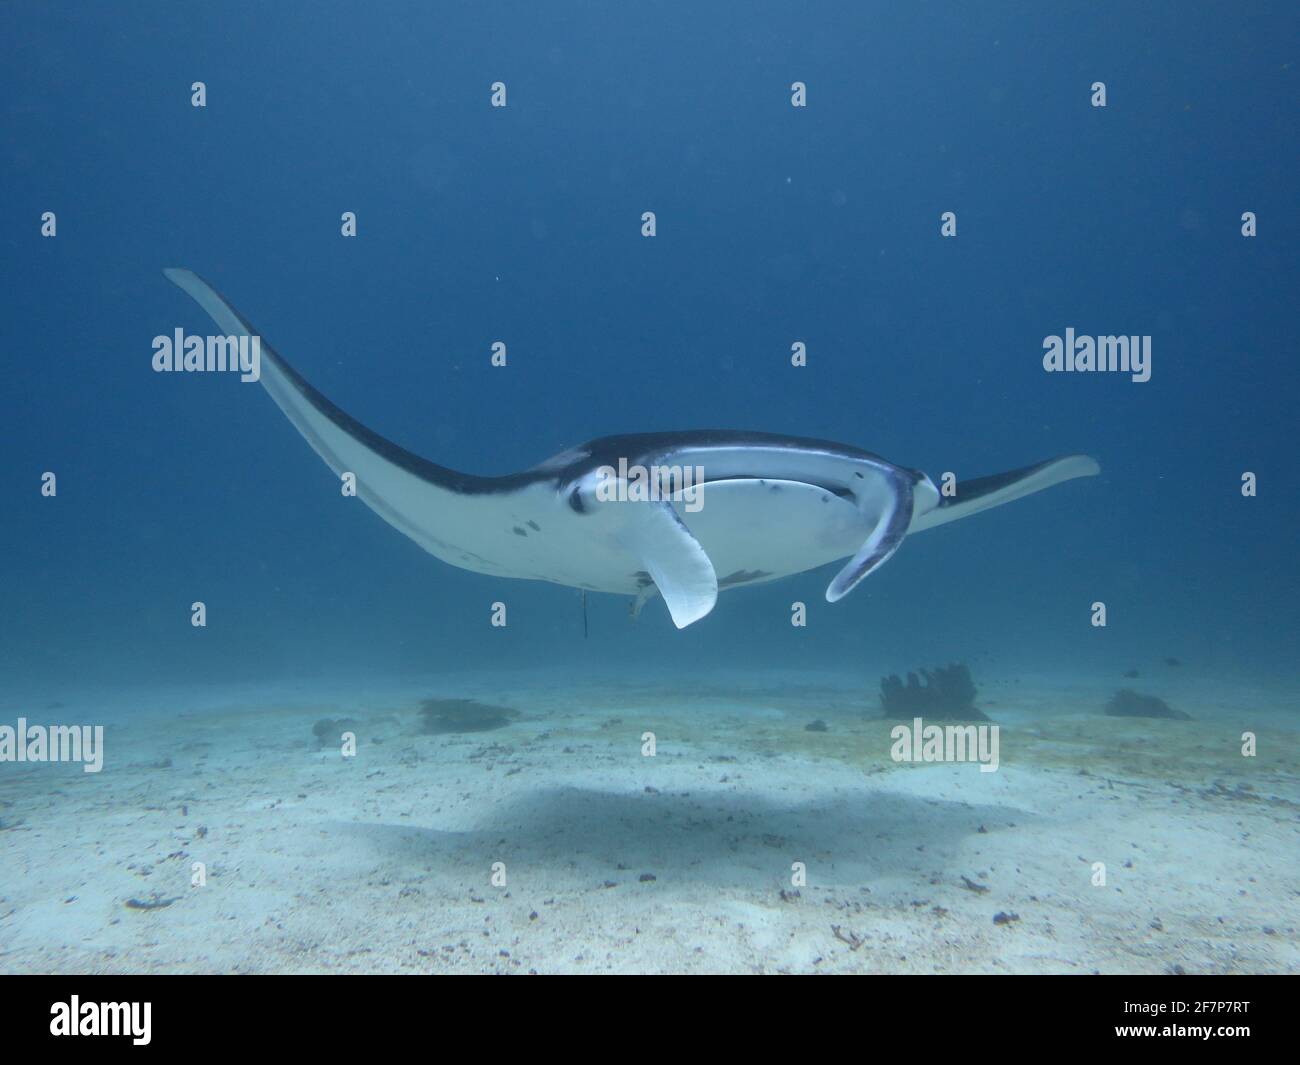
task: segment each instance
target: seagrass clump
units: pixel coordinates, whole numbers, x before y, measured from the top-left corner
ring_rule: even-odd
[[[976,689],[967,665],[957,664],[916,672],[908,672],[906,682],[896,674],[883,677],[880,685],[883,716],[890,719],[910,720],[918,717],[933,720],[990,720],[974,703]]]

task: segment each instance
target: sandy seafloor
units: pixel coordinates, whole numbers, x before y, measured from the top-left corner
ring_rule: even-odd
[[[779,674],[681,686],[586,680],[560,672],[363,685],[304,684],[116,698],[115,709],[73,698],[55,712],[8,706],[3,721],[107,722],[105,770],[95,776],[74,765],[0,765],[0,972],[882,972],[1219,973],[1300,971],[1300,718],[1288,693],[1190,680],[1154,688],[1196,721],[1110,719],[1099,711],[1120,681],[981,683],[979,703],[1001,727],[1001,770],[983,775],[974,765],[894,765],[875,694],[858,678]],[[499,731],[456,735],[420,734],[419,701],[430,696],[475,698],[517,708],[523,716]],[[317,745],[311,727],[321,718],[356,718],[357,757]],[[1242,731],[1258,733],[1258,757],[1241,757]],[[207,886],[190,887],[192,862],[206,863]],[[794,889],[791,863],[806,863],[807,885]],[[642,732],[656,733],[657,755],[642,756]],[[1095,861],[1107,863],[1107,886],[1091,884]],[[494,862],[505,863],[506,886],[491,884]],[[129,909],[130,900],[173,902],[156,909]]]

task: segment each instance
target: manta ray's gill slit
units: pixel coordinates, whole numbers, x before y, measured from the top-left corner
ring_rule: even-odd
[[[744,570],[739,570],[727,576],[719,579],[718,584],[719,588],[735,586],[760,580],[772,576],[769,572],[761,570],[748,571]]]

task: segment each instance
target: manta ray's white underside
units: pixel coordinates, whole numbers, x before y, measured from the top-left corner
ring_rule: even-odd
[[[262,339],[261,382],[295,427],[335,472],[355,474],[358,496],[386,521],[435,556],[455,566],[501,577],[542,580],[589,590],[644,596],[658,590],[679,629],[708,614],[722,589],[778,579],[845,558],[851,559],[827,588],[826,598],[835,602],[893,554],[907,534],[988,509],[1073,478],[1094,475],[1100,468],[1087,455],[1066,456],[1002,475],[958,483],[956,496],[943,499],[927,476],[857,449],[827,442],[756,433],[713,431],[649,434],[606,438],[569,450],[524,473],[491,479],[447,470],[402,449],[356,422],[314,389]],[[703,469],[704,481],[696,504],[680,491],[663,500],[611,501],[598,488],[606,469],[617,469],[621,458],[629,468],[686,467]],[[256,331],[205,281],[189,270],[167,269],[164,274],[197,301],[229,336],[253,336]]]

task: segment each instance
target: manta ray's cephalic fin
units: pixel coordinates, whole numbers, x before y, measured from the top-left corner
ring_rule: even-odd
[[[904,476],[900,475],[894,478],[892,498],[881,515],[871,534],[859,550],[835,577],[827,588],[825,597],[828,602],[836,602],[849,593],[854,587],[885,562],[897,551],[909,529],[913,513],[913,483]]]
[[[666,604],[676,627],[681,629],[707,615],[714,607],[718,593],[718,580],[712,563],[704,549],[667,502],[617,502],[604,505],[619,507],[624,520],[617,539],[638,557]]]

